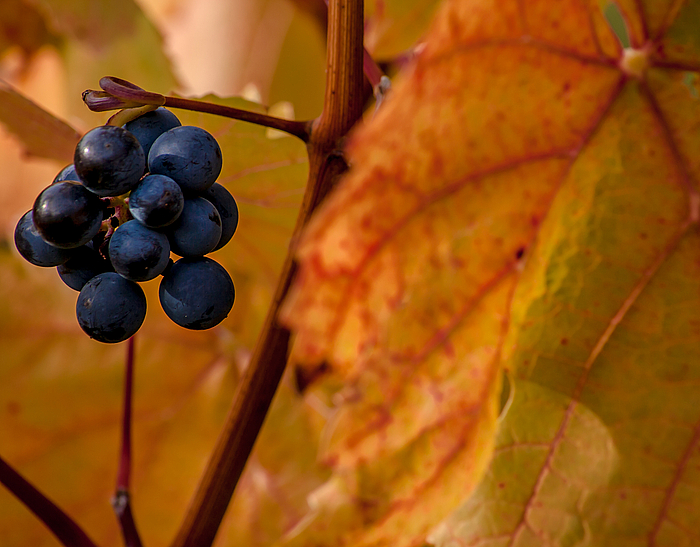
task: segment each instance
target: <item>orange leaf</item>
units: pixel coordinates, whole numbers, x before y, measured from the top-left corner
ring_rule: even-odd
[[[509,484],[519,489],[534,485],[519,499],[514,522],[486,509],[472,522],[457,521],[440,542],[493,540],[495,545],[560,544],[555,507],[581,512],[576,497],[566,498],[564,484],[604,490],[620,468],[606,417],[620,404],[588,386],[589,371],[616,332],[642,292],[653,301],[650,281],[663,268],[684,268],[683,283],[692,290],[698,253],[690,250],[698,218],[698,94],[700,2],[646,2],[641,13],[634,2],[621,2],[633,49],[622,50],[596,2],[451,0],[441,8],[415,64],[397,82],[385,107],[352,137],[347,153],[353,168],[310,225],[298,248],[299,274],[281,317],[296,332],[292,357],[304,379],[328,369],[333,376],[315,392],[329,391],[342,382],[325,454],[336,475],[318,495],[311,516],[290,538],[290,545],[421,545],[429,531],[476,486],[490,457],[495,432],[502,365],[514,372],[514,402],[504,420],[522,427],[503,431],[506,440],[531,434],[518,393],[532,381],[570,402],[547,417],[559,425],[548,431],[540,459],[511,471]],[[598,476],[575,454],[590,443],[601,464]],[[563,480],[550,470],[552,459],[565,449],[569,457]],[[490,481],[481,500],[502,499]],[[613,366],[600,373],[609,383],[620,374]],[[576,405],[584,395],[605,405]],[[695,425],[700,418],[690,411],[682,421]],[[650,350],[658,351],[659,340],[648,340]],[[542,486],[557,479],[559,491]],[[684,462],[684,447],[672,458]],[[689,447],[695,447],[698,436],[689,435]],[[691,322],[699,314],[684,312]]]
[[[28,154],[56,160],[66,163],[72,162],[74,149],[80,137],[79,133],[69,125],[51,114],[19,93],[9,85],[4,82],[0,81],[0,121],[19,138]]]

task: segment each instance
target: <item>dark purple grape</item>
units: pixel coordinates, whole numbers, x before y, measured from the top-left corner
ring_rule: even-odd
[[[75,252],[71,258],[63,264],[58,266],[57,271],[62,281],[69,287],[79,292],[87,282],[97,275],[111,270],[110,263],[88,244],[75,249]]]
[[[111,237],[109,245],[109,258],[115,271],[126,278],[135,281],[145,281],[153,279],[162,273],[168,264],[170,253],[170,246],[166,235],[152,230],[144,226],[134,219],[120,226]]]
[[[228,243],[236,231],[239,219],[239,211],[235,200],[226,188],[218,183],[214,183],[211,187],[200,195],[213,204],[219,213],[222,224],[222,235],[217,245],[214,250],[218,250]]]
[[[70,164],[62,169],[56,176],[52,182],[52,184],[59,182],[66,181],[81,181],[75,169],[74,164]]]
[[[129,209],[132,215],[141,223],[151,228],[161,228],[171,224],[179,217],[184,206],[184,198],[180,187],[168,176],[153,174],[145,176],[138,185],[129,195]]]
[[[145,169],[145,155],[137,139],[128,131],[121,127],[111,126],[99,126],[86,133],[76,147],[74,158],[75,169],[85,187],[99,196],[119,196],[129,191],[137,185]]]
[[[33,222],[42,238],[52,245],[63,248],[73,248],[78,247],[86,243],[98,233],[103,216],[103,205],[101,200],[94,194],[77,182],[64,181],[52,185],[43,190],[36,199],[33,209]]]
[[[80,292],[76,305],[76,312],[78,323],[85,333],[95,340],[106,343],[116,343],[126,340],[138,331],[145,318],[147,305],[145,296],[143,291],[137,283],[128,280],[115,272],[106,272],[96,276],[86,283]]]
[[[164,311],[176,324],[189,329],[202,330],[216,326],[229,314],[235,299],[235,290],[232,280],[224,268],[215,261],[205,257],[183,258],[173,264],[164,275],[159,287],[159,298]]]
[[[197,194],[207,189],[215,182],[221,171],[222,165],[222,155],[220,147],[212,135],[200,128],[192,126],[182,126],[171,129],[159,136],[153,144],[148,157],[149,172],[168,176],[178,183],[185,194]]]
[[[221,237],[221,219],[214,205],[202,197],[196,197],[185,200],[184,207],[180,216],[173,224],[169,226],[167,231],[171,249],[175,254],[185,257],[202,256],[212,251],[218,243]]]
[[[14,234],[15,245],[22,257],[32,264],[43,267],[50,267],[57,266],[66,262],[74,253],[74,249],[65,249],[59,248],[46,242],[41,236],[34,225],[32,218],[33,214],[30,209],[19,221],[16,226]]]
[[[141,145],[147,159],[152,143],[163,133],[175,127],[181,126],[181,121],[171,112],[162,107],[142,115],[134,120],[126,123],[123,127],[134,135]]]

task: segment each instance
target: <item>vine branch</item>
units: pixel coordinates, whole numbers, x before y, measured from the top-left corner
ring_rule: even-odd
[[[209,547],[213,541],[261,427],[286,366],[290,336],[290,332],[277,321],[278,311],[292,283],[296,270],[294,259],[294,246],[311,215],[347,167],[341,153],[343,138],[361,117],[364,102],[363,89],[363,0],[331,0],[329,8],[326,91],[323,112],[313,123],[307,144],[309,156],[309,177],[302,205],[275,293],[250,363],[242,379],[223,428],[184,520],[171,547]]]
[[[65,547],[98,547],[95,543],[90,539],[82,528],[55,504],[23,477],[10,465],[0,457],[0,482],[30,510],[34,513]]]
[[[133,376],[134,370],[134,351],[135,337],[133,336],[128,339],[127,343],[122,424],[122,435],[115,496],[112,500],[112,505],[119,522],[126,547],[142,547],[142,543],[136,527],[135,521],[131,509],[129,487],[130,483],[132,456],[131,443]]]

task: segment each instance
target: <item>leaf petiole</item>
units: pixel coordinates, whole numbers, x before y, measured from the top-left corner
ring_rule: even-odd
[[[119,112],[108,121],[110,125],[121,125],[133,117],[127,112],[134,108],[148,107],[146,111],[160,106],[200,112],[231,118],[283,131],[300,139],[305,142],[309,142],[312,121],[304,121],[288,120],[264,114],[216,104],[204,101],[171,96],[166,96],[144,90],[132,83],[115,77],[104,77],[99,81],[103,91],[87,90],[83,93],[83,100],[90,110],[98,112],[121,109],[128,109],[126,113]]]

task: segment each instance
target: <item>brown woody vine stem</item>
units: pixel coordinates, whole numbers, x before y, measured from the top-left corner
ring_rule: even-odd
[[[279,308],[291,285],[296,269],[293,257],[295,244],[312,213],[327,194],[347,167],[341,153],[342,140],[361,116],[364,102],[363,89],[363,0],[331,0],[329,7],[326,92],[323,113],[313,124],[308,142],[309,176],[305,194],[286,260],[260,336],[248,367],[242,379],[223,428],[184,520],[171,547],[209,547],[212,543],[256,439],[285,368],[288,355],[290,332],[277,321]]]

